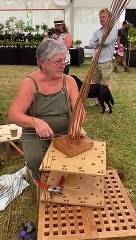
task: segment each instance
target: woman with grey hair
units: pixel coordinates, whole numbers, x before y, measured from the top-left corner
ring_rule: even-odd
[[[36,53],[37,61],[39,68],[38,70],[33,72],[23,80],[19,88],[17,95],[14,100],[10,108],[9,113],[9,119],[14,123],[22,127],[22,145],[25,155],[27,165],[31,172],[34,179],[38,180],[40,179],[39,172],[39,168],[42,161],[51,142],[51,139],[67,133],[69,125],[70,115],[72,109],[73,109],[78,96],[78,89],[75,80],[71,76],[63,74],[65,66],[65,58],[66,48],[63,43],[53,39],[47,39],[42,42],[37,49]]]

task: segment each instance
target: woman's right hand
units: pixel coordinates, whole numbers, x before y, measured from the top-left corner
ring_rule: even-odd
[[[54,137],[54,133],[53,132],[49,125],[44,121],[41,119],[37,119],[39,118],[32,117],[33,123],[35,129],[37,134],[41,137],[48,138],[52,138]]]

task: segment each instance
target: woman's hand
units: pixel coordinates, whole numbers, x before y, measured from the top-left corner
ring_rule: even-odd
[[[44,121],[41,119],[36,118],[32,117],[33,121],[33,124],[37,134],[41,137],[48,138],[52,138],[54,137],[54,133],[53,132],[49,125]]]

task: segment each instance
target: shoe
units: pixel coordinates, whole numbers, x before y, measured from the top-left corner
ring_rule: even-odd
[[[128,67],[124,67],[124,72],[129,72],[129,71]]]
[[[114,67],[113,71],[114,73],[118,73],[117,67]]]
[[[101,104],[97,103],[93,103],[88,106],[90,107],[99,106]]]

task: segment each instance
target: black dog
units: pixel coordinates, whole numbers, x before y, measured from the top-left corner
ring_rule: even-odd
[[[105,108],[106,108],[104,104],[105,102],[108,105],[109,109],[109,113],[112,113],[112,108],[111,104],[114,105],[114,100],[110,91],[107,86],[106,86],[99,84],[90,84],[90,88],[88,94],[88,98],[97,98],[99,102],[102,107],[103,111],[102,109],[102,114],[106,113],[105,112]],[[83,83],[77,76],[73,75],[71,75],[75,80],[77,84],[79,91]]]

